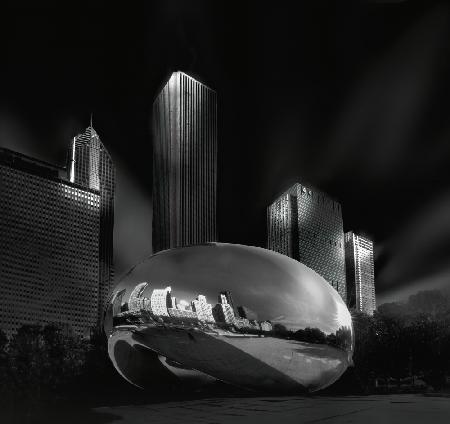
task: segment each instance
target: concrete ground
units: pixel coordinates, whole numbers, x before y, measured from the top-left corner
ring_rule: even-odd
[[[347,397],[268,397],[246,398],[216,398],[191,401],[179,401],[145,405],[95,408],[95,412],[104,416],[102,422],[143,424],[200,423],[231,423],[235,424],[248,423],[264,424],[269,423],[285,424],[316,423],[335,423],[392,424],[405,423],[412,424],[421,423],[446,424],[450,423],[450,398],[418,395],[385,395],[387,396]]]

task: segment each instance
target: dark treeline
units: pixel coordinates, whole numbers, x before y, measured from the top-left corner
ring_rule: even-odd
[[[335,333],[327,334],[318,328],[314,327],[308,327],[295,331],[289,330],[283,325],[278,323],[273,326],[273,331],[267,334],[276,337],[287,338],[303,342],[317,344],[327,344],[331,346],[345,350],[351,349],[351,327],[340,327]]]
[[[349,368],[344,375],[336,384],[329,388],[328,392],[353,393],[364,393],[405,391],[442,390],[446,385],[446,379],[450,374],[450,297],[438,291],[424,291],[410,297],[406,303],[390,303],[381,305],[372,317],[356,312],[352,313],[355,336],[354,367]]]
[[[125,381],[114,368],[107,354],[106,337],[101,330],[93,329],[90,339],[80,337],[74,334],[69,327],[53,324],[48,325],[23,325],[9,341],[0,329],[0,422],[46,422],[50,412],[57,414],[58,409],[63,416],[66,409],[76,413],[93,406],[115,404],[148,402],[149,393],[141,390]],[[161,381],[157,392],[151,394],[152,398],[166,395],[174,388],[174,382],[163,378],[163,370],[155,369],[155,379]],[[85,418],[72,417],[75,423]],[[71,422],[70,416],[65,418],[65,422]]]

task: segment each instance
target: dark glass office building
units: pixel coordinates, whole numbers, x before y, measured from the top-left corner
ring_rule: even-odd
[[[374,272],[373,242],[367,238],[348,231],[345,235],[345,252],[347,279],[348,301],[348,306],[366,314],[372,315],[376,307]]]
[[[69,158],[68,168],[58,167],[6,149],[0,149],[0,285],[2,296],[2,305],[0,309],[0,326],[10,337],[21,324],[46,323],[51,322],[69,324],[78,334],[87,335],[90,328],[98,322],[103,312],[103,303],[106,299],[112,276],[112,220],[109,230],[102,230],[102,212],[106,207],[103,203],[101,168],[106,165],[100,160],[80,160],[76,150]],[[93,181],[98,178],[98,184],[84,182],[79,174],[87,169]],[[79,143],[80,149],[84,147],[77,136],[72,143]],[[103,270],[107,268],[110,278],[106,277]],[[106,215],[111,218],[114,212],[108,211]],[[84,145],[90,145],[89,140],[83,140]],[[113,197],[114,179],[111,183]],[[77,159],[79,165],[84,164],[77,170]],[[92,172],[96,167],[98,162],[98,171]],[[94,132],[91,127],[87,131]]]
[[[217,103],[216,92],[182,72],[174,72],[155,100],[153,106],[153,251],[158,252],[169,248],[216,241],[216,209]]]
[[[341,205],[320,191],[309,188],[297,182],[270,205],[267,212],[268,240],[267,245],[269,249],[286,255],[299,261],[316,271],[338,291],[345,302],[347,297],[346,288],[344,242],[343,223]]]

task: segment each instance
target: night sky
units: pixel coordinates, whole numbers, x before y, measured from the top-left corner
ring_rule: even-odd
[[[53,163],[64,164],[68,141],[88,125],[91,111],[95,127],[117,166],[115,246],[116,274],[120,275],[151,250],[152,147],[150,119],[152,100],[171,71],[182,70],[218,91],[219,130],[218,173],[218,219],[219,241],[266,246],[266,206],[295,181],[312,184],[342,203],[345,231],[352,229],[375,240],[377,303],[400,299],[421,289],[450,288],[450,182],[448,174],[450,155],[450,9],[446,2],[378,1],[301,2],[240,2],[224,1],[166,1],[154,2],[34,2],[3,2],[0,8],[0,79],[0,145]]]

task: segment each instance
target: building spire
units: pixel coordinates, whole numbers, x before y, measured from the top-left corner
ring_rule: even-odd
[[[93,128],[93,114],[91,111],[90,118],[90,127]]]

